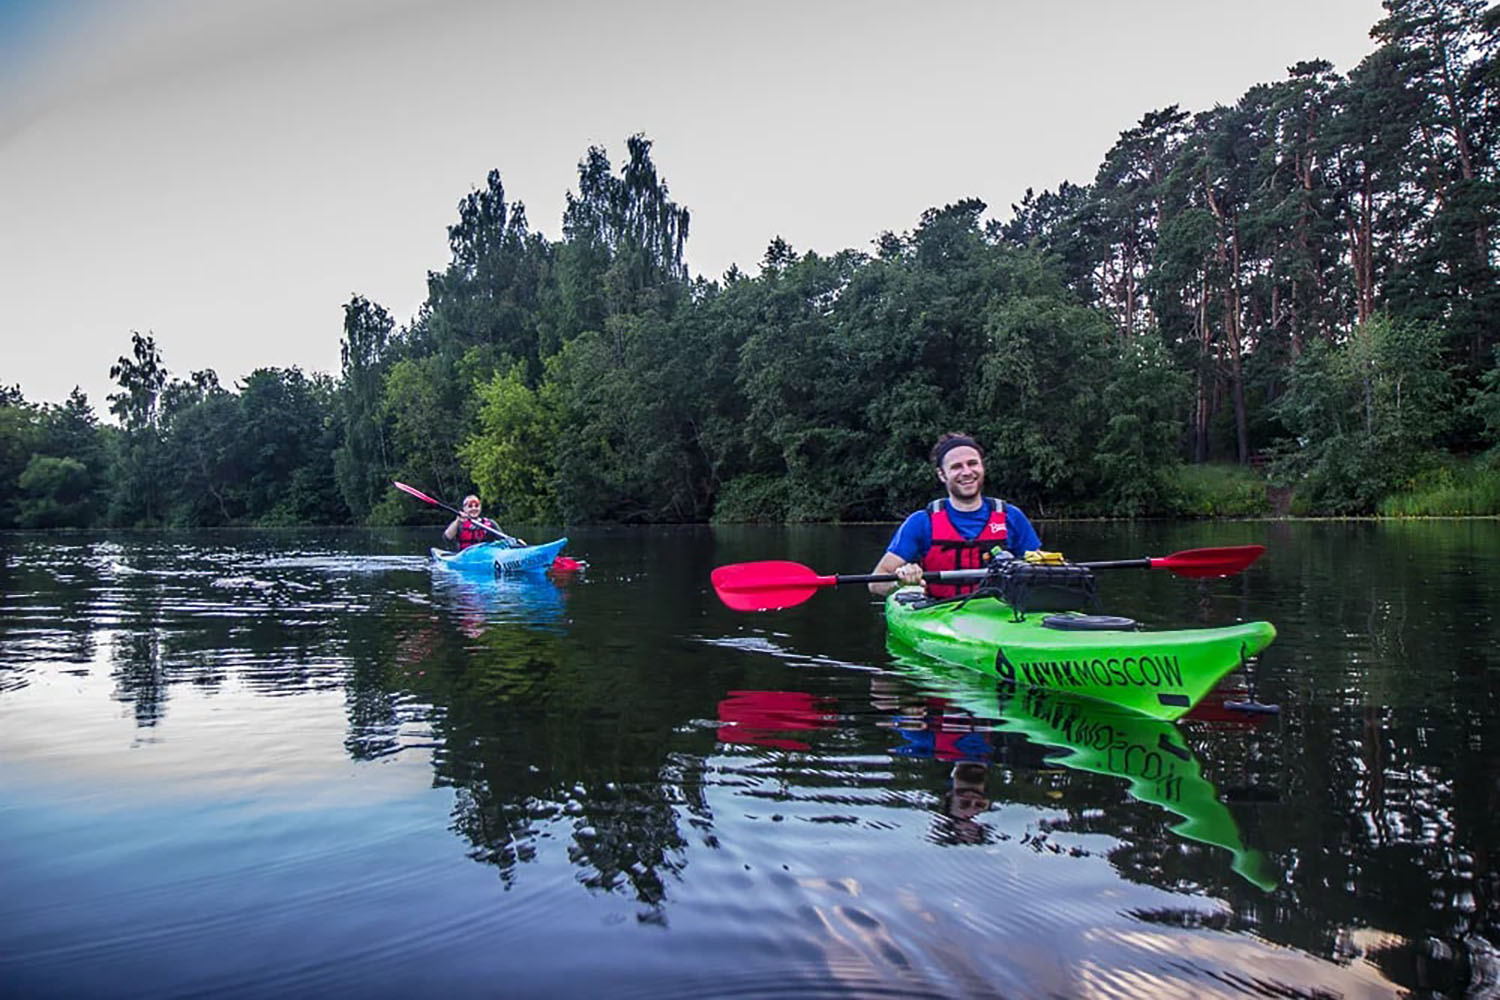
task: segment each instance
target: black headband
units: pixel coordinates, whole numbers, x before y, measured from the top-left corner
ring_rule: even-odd
[[[960,435],[945,440],[936,448],[935,459],[935,465],[941,469],[947,453],[958,447],[972,447],[982,455],[982,450],[974,439]]]

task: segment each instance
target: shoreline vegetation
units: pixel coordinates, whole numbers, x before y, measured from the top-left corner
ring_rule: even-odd
[[[1298,515],[1249,514],[1182,517],[1167,515],[1136,517],[1090,516],[1083,515],[1036,518],[1035,522],[1050,524],[1123,524],[1162,521],[1178,522],[1273,523],[1279,524],[1364,522],[1385,523],[1500,521],[1500,514]],[[310,530],[376,530],[387,528],[421,530],[435,525],[431,524],[374,525],[373,524],[298,524],[280,525],[228,524],[211,526],[145,526],[113,527],[109,526],[29,528],[0,528],[0,535],[54,534],[64,536],[97,534],[106,532],[151,533],[171,534],[205,530],[254,533],[294,532]],[[809,525],[849,527],[897,527],[903,519],[893,518],[885,520],[829,522],[786,522],[757,525],[765,527]],[[737,525],[720,522],[691,522],[671,524],[642,524],[635,527],[731,527]]]
[[[1369,55],[1345,75],[1312,58],[1228,104],[1193,113],[1174,105],[1147,112],[1105,152],[1092,183],[1021,192],[1004,222],[973,197],[926,210],[908,231],[876,231],[866,249],[803,253],[773,235],[754,275],[734,267],[717,279],[691,275],[683,260],[691,213],[673,200],[644,134],[630,137],[619,169],[600,146],[585,151],[555,241],[536,231],[495,170],[458,201],[447,267],[428,275],[428,298],[407,324],[358,293],[345,303],[338,374],[266,366],[227,386],[212,369],[174,375],[152,333],[129,332],[129,350],[110,367],[109,425],[77,389],[62,403],[26,400],[19,386],[0,387],[0,529],[425,524],[430,513],[390,488],[397,478],[448,500],[476,491],[507,521],[557,523],[854,523],[898,519],[936,495],[926,449],[944,430],[971,432],[985,445],[989,489],[1042,518],[1496,516],[1500,507],[1500,7],[1477,0],[1386,0]]]

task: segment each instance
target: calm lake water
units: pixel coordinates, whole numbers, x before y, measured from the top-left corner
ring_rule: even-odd
[[[1204,583],[1133,569],[1100,576],[1106,610],[1161,627],[1270,619],[1279,639],[1235,681],[1283,711],[1249,720],[1210,705],[1172,725],[1031,695],[1003,698],[980,678],[897,661],[886,649],[879,607],[862,588],[827,589],[796,609],[751,616],[722,608],[708,583],[714,565],[777,557],[829,572],[867,572],[891,526],[575,530],[569,552],[591,564],[581,578],[470,582],[426,561],[437,530],[0,536],[0,986],[8,996],[899,996],[904,997],[1493,996],[1500,987],[1500,622],[1500,524],[1489,521],[1413,523],[1041,524],[1045,544],[1078,559],[1129,558],[1206,545],[1266,543],[1268,554],[1242,576]]]

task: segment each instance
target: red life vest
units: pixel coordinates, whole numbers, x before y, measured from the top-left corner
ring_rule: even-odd
[[[1004,501],[988,497],[983,500],[990,508],[989,519],[975,538],[967,539],[958,532],[949,517],[945,501],[941,499],[934,501],[927,508],[931,524],[931,545],[921,560],[925,571],[981,568],[988,563],[992,549],[1005,546],[1007,535]],[[932,597],[944,599],[972,591],[980,581],[960,583],[927,583],[927,591]]]
[[[459,552],[473,545],[488,541],[494,538],[491,532],[480,526],[482,524],[494,526],[494,522],[487,518],[482,518],[477,521],[465,519],[460,520],[456,536]]]

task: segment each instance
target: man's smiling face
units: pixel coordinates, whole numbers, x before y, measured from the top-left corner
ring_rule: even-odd
[[[937,473],[953,500],[971,500],[981,495],[984,481],[984,470],[983,461],[977,449],[967,446],[958,446],[950,449],[943,457],[943,463]]]

